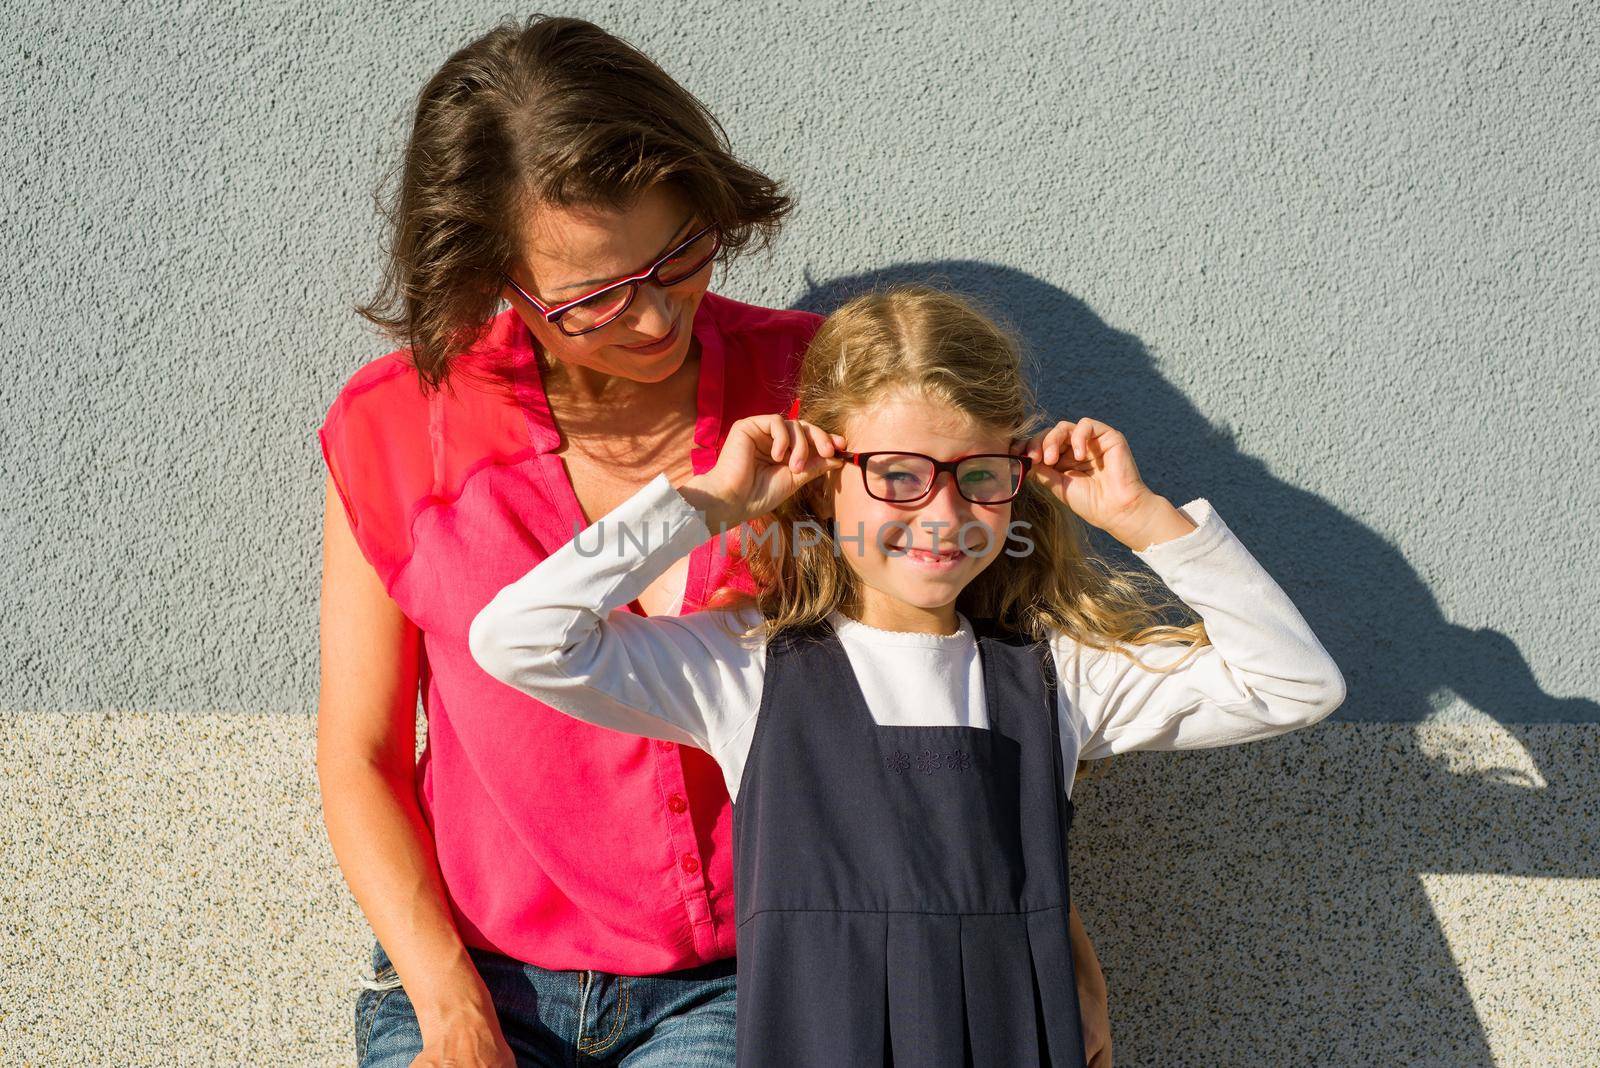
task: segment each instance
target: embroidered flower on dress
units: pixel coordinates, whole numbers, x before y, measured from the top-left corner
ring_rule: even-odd
[[[916,754],[915,769],[925,775],[931,775],[941,770],[968,771],[972,766],[971,756],[965,750],[954,750],[947,752],[925,749]],[[890,771],[901,774],[909,773],[913,766],[912,753],[897,749],[883,755],[885,764]]]

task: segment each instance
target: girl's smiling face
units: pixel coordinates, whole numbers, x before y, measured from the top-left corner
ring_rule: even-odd
[[[973,504],[958,494],[952,473],[941,471],[926,496],[912,503],[885,502],[868,494],[861,468],[849,465],[830,473],[819,490],[819,515],[836,520],[841,553],[861,582],[861,622],[886,629],[949,633],[956,629],[955,601],[959,593],[1004,550],[1012,509],[1011,502],[995,505]],[[1011,441],[958,411],[910,392],[897,392],[850,416],[840,431],[853,452],[904,451],[946,460],[977,453],[1009,453]]]

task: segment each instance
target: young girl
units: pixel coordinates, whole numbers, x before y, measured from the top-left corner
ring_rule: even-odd
[[[714,468],[673,488],[664,474],[497,595],[472,622],[468,643],[479,665],[498,679],[588,723],[701,747],[717,760],[733,797],[738,938],[737,1057],[740,1065],[1081,1065],[1085,1062],[1067,932],[1070,775],[1077,762],[1132,750],[1199,748],[1269,737],[1321,720],[1343,701],[1342,676],[1294,606],[1203,498],[1177,508],[1144,485],[1123,436],[1092,418],[1041,426],[1014,341],[956,296],[911,287],[855,299],[825,321],[803,358],[795,417],[745,417],[734,426]],[[755,586],[691,617],[644,617],[616,611],[696,544],[760,516],[741,542]],[[1182,627],[1164,618],[1180,608],[1145,575],[1118,571],[1090,553],[1080,519],[1125,543],[1200,619]]]

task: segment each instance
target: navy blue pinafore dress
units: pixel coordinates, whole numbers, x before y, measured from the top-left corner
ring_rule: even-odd
[[[1048,647],[974,619],[991,727],[878,725],[831,624],[782,633],[769,643],[762,703],[733,814],[737,907],[737,1064],[742,1068],[878,1068],[1020,1068],[1086,1064],[1068,931],[1066,839],[1073,809],[1066,792],[1055,700],[1055,673]]]

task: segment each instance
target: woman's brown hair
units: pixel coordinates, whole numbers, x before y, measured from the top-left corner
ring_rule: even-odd
[[[468,346],[499,307],[502,272],[516,259],[526,211],[537,206],[625,208],[658,182],[670,183],[720,234],[724,258],[753,245],[765,245],[775,236],[792,204],[777,182],[734,158],[725,131],[704,105],[638,49],[582,19],[533,15],[524,22],[507,21],[455,52],[422,89],[396,187],[384,209],[392,230],[387,263],[377,297],[357,310],[405,348],[427,388],[438,388],[449,375],[452,356]]]

